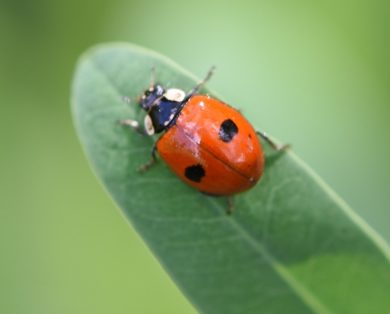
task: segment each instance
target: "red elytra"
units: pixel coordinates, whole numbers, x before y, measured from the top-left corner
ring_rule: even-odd
[[[248,121],[238,111],[216,99],[203,95],[195,95],[190,97],[179,114],[175,122],[157,141],[157,151],[161,157],[167,164],[183,181],[204,193],[221,196],[230,196],[244,191],[255,185],[263,173],[264,163],[263,151],[255,131]]]

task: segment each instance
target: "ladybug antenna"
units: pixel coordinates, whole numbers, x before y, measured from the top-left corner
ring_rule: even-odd
[[[151,69],[151,73],[150,86],[149,84],[150,89],[153,89],[155,84],[156,74],[156,70],[154,65]]]
[[[210,79],[214,73],[215,69],[215,66],[212,66],[209,70],[205,78],[200,81],[189,93],[189,95],[195,94],[195,93],[199,92],[199,90],[203,88],[203,87]]]
[[[216,68],[214,65],[209,69],[209,70],[206,76],[199,84],[202,85],[206,83],[212,76],[213,75]]]

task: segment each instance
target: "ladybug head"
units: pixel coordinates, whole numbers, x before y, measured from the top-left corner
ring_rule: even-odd
[[[146,111],[149,111],[151,108],[156,102],[157,101],[162,98],[165,92],[164,88],[160,85],[158,84],[154,85],[154,83],[149,89],[145,90],[139,101],[139,105]]]

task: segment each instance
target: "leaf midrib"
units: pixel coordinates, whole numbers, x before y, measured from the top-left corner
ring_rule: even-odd
[[[286,283],[314,313],[333,313],[328,309],[312,294],[301,284],[297,281],[285,267],[260,243],[248,232],[245,229],[233,216],[229,216],[227,220],[230,225],[249,245],[253,250],[265,259],[265,260],[274,270]],[[211,204],[219,209],[222,215],[226,215],[225,213],[225,209],[211,198],[208,198]]]

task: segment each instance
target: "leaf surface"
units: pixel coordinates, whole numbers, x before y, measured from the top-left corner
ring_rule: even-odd
[[[275,154],[265,143],[266,157],[266,171],[260,183],[253,189],[236,197],[235,212],[231,217],[225,214],[226,200],[204,196],[181,182],[161,161],[147,173],[139,174],[136,168],[149,159],[154,139],[141,136],[119,125],[117,121],[129,118],[141,120],[144,115],[137,107],[134,100],[148,87],[152,68],[156,66],[157,80],[166,86],[190,90],[198,80],[166,57],[131,44],[108,44],[98,46],[85,53],[78,63],[72,88],[72,110],[77,131],[87,156],[97,176],[126,216],[182,291],[201,312],[208,313],[382,313],[390,308],[390,252],[386,243],[359,217],[311,170],[291,151],[284,154]],[[130,106],[121,99],[127,95],[134,102]]]

